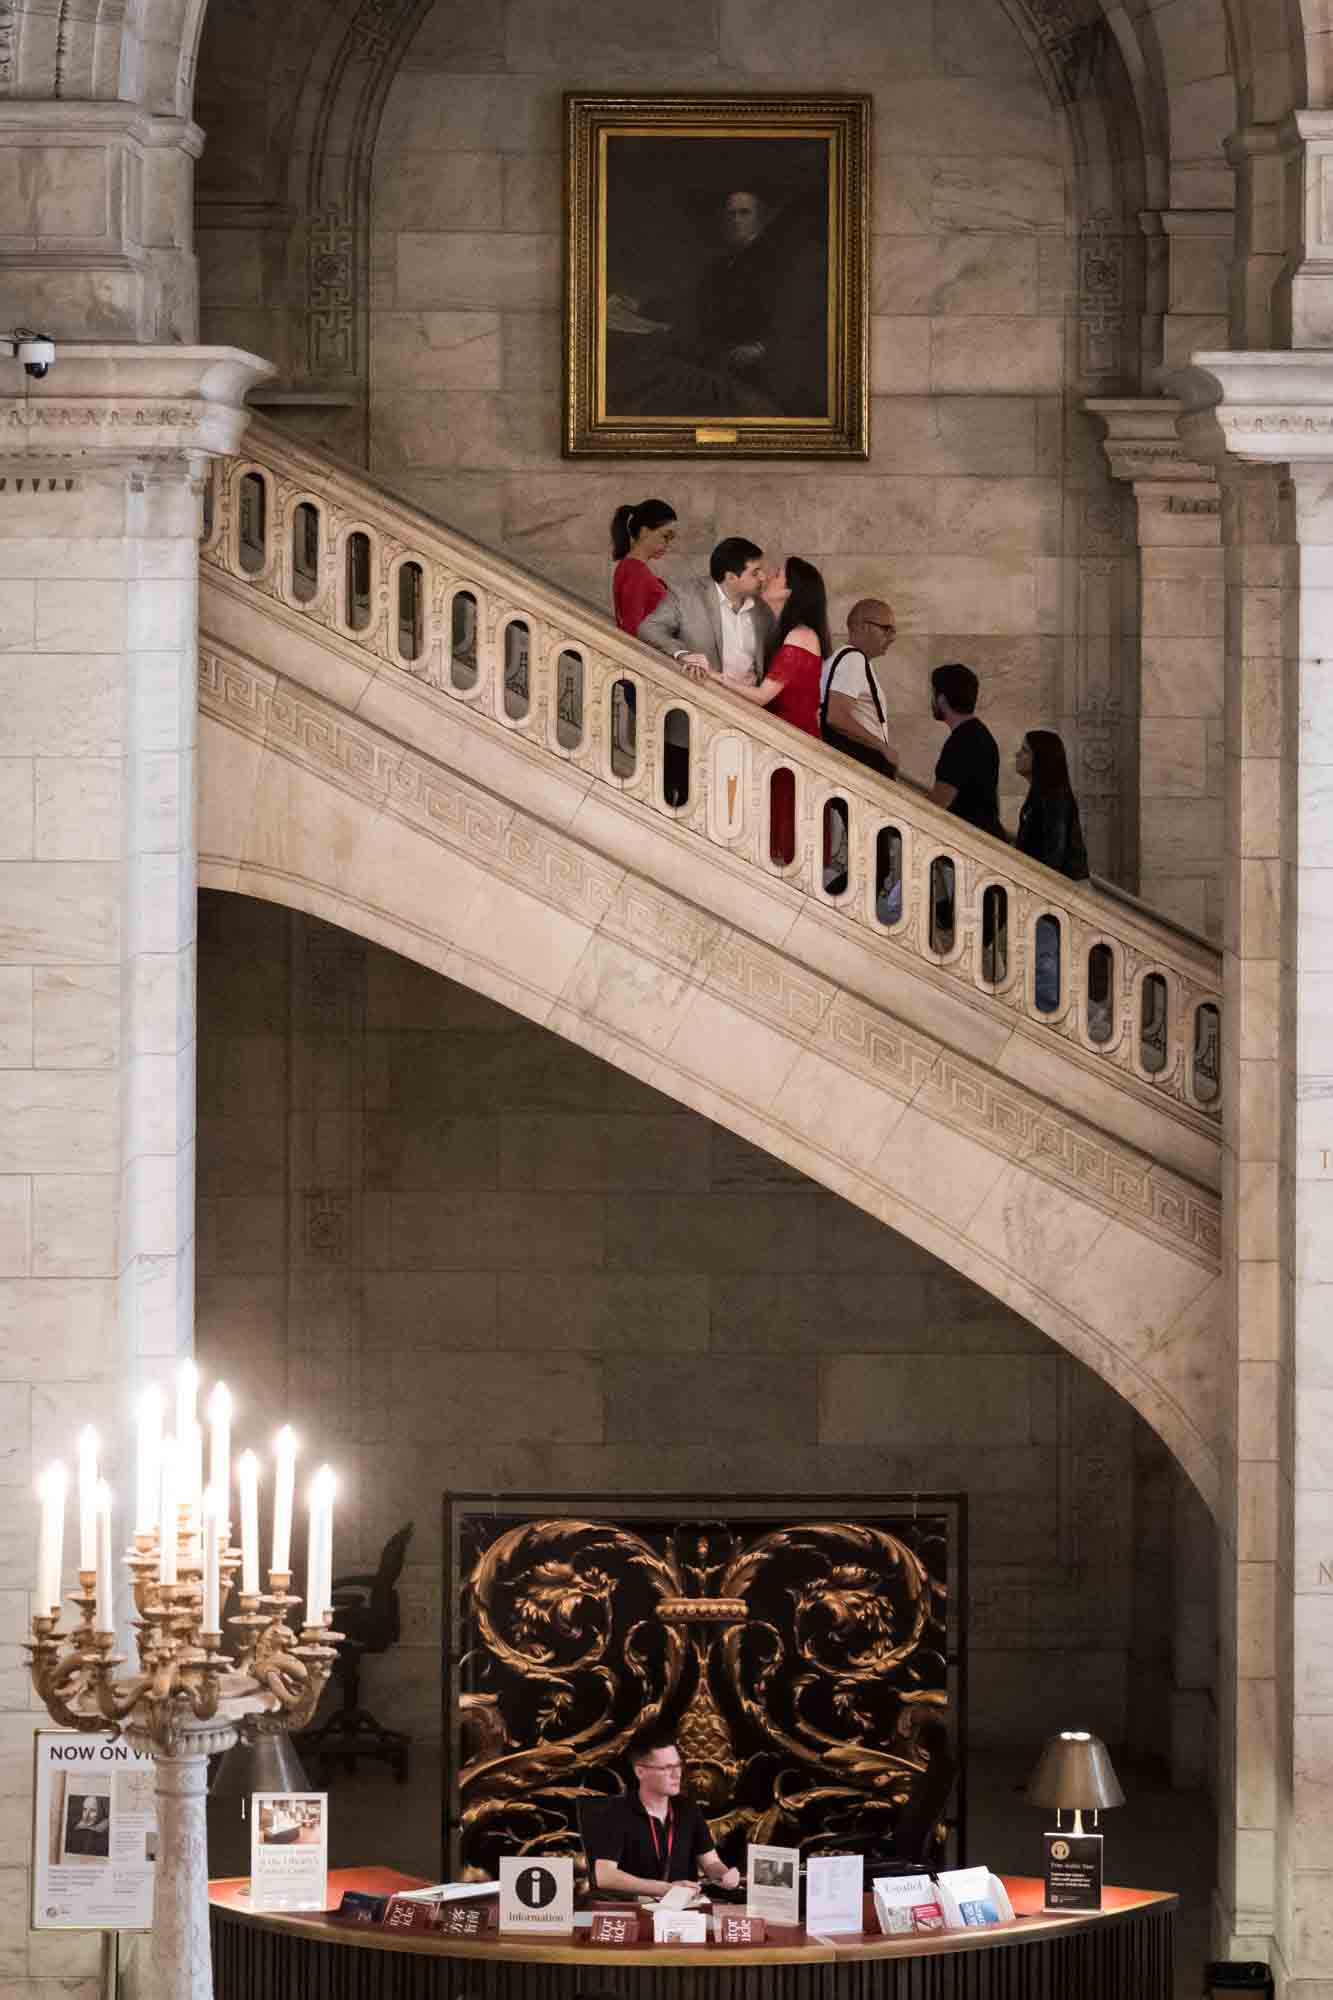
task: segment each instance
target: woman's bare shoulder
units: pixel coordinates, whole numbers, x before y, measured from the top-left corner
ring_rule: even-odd
[[[811,653],[818,657],[822,656],[822,650],[819,638],[813,629],[808,627],[796,627],[786,634],[782,644],[791,646]]]

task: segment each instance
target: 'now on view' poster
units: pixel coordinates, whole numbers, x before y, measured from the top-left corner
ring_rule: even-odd
[[[138,1932],[151,1928],[157,1836],[154,1761],[117,1738],[37,1730],[35,1744],[32,1928],[37,1929],[109,1929]]]

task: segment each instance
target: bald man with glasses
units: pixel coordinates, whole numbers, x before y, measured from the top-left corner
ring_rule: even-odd
[[[886,654],[897,634],[893,608],[882,600],[870,598],[858,601],[849,612],[847,622],[848,643],[833,654],[824,667],[821,683],[820,725],[823,740],[859,762],[891,778],[897,776],[897,753],[890,741],[882,696],[870,663]]]
[[[643,1737],[631,1748],[630,1761],[638,1791],[608,1802],[585,1837],[594,1889],[628,1895],[660,1897],[674,1881],[711,1882],[726,1890],[739,1887],[740,1871],[725,1864],[714,1847],[712,1833],[697,1804],[680,1798],[683,1765],[674,1736],[664,1732]]]

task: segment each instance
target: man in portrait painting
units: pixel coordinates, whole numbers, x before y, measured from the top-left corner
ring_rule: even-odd
[[[98,1794],[71,1795],[67,1807],[64,1849],[66,1856],[105,1859],[109,1856],[110,1818],[107,1798]]]
[[[627,139],[615,141],[609,152],[606,329],[606,408],[610,416],[714,418],[772,417],[823,418],[829,410],[827,150],[813,141],[776,142]],[[653,183],[659,205],[653,232],[644,232],[638,201]]]

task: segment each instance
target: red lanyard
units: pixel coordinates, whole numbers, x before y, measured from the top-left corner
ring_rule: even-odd
[[[654,1843],[655,1854],[664,1870],[664,1879],[668,1879],[665,1875],[665,1871],[669,1870],[673,1838],[672,1825],[672,1808],[669,1800],[663,1827],[663,1837],[665,1844],[665,1854],[659,1846],[658,1822],[652,1814],[647,1813],[648,1820]]]

